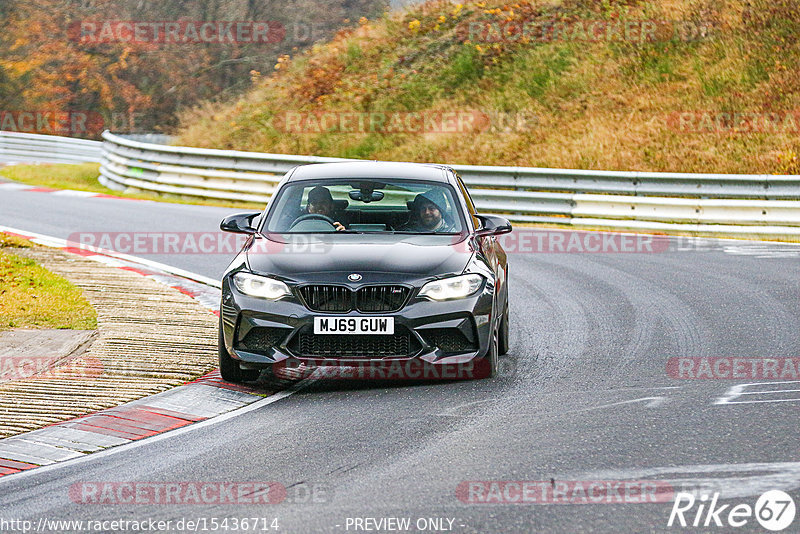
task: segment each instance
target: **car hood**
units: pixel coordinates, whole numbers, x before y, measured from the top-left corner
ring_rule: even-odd
[[[286,235],[269,234],[268,236],[256,236],[247,249],[248,265],[253,272],[282,276],[292,279],[324,280],[334,273],[357,273],[363,276],[363,281],[376,280],[378,274],[402,275],[418,278],[463,272],[474,251],[468,241],[462,236],[419,236],[350,234]]]

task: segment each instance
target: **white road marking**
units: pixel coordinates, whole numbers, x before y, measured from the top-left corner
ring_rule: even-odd
[[[800,248],[795,244],[783,244],[776,243],[772,244],[758,244],[725,246],[723,249],[724,253],[732,255],[751,256],[761,259],[770,258],[791,258],[800,256]]]
[[[60,190],[52,193],[51,194],[59,196],[80,197],[94,197],[99,195],[99,193],[87,191],[71,190]]]
[[[800,384],[800,381],[784,381],[776,382],[765,382],[740,384],[730,387],[723,396],[718,398],[714,403],[715,405],[736,404],[771,403],[778,402],[800,402],[800,398],[780,399],[733,400],[746,395],[765,395],[796,392],[800,391],[799,389],[794,389],[760,390],[754,391],[745,389],[754,386],[768,386],[789,384],[793,385]]]
[[[681,491],[698,496],[702,494],[708,495],[718,492],[724,499],[758,496],[767,491],[777,489],[790,492],[800,488],[800,462],[777,462],[771,463],[717,464],[665,467],[603,470],[557,477],[562,480],[656,480],[670,484],[676,492]],[[681,475],[702,475],[694,477]],[[717,473],[723,476],[710,476]]]
[[[28,189],[34,187],[30,185],[17,183],[0,183],[0,189],[13,190],[17,190]]]
[[[202,283],[220,289],[221,285],[220,281],[165,264],[126,254],[117,253],[113,251],[100,248],[67,241],[63,239],[36,233],[11,227],[0,225],[0,232],[4,231],[32,237],[34,242],[47,246],[59,247],[60,248],[68,246],[97,253],[109,257],[127,261],[154,268],[170,274],[172,274]],[[103,256],[87,256],[91,259],[97,259]]]
[[[211,418],[176,429],[138,440],[129,442],[89,454],[80,454],[80,456],[17,473],[12,476],[0,477],[0,486],[5,482],[31,476],[40,473],[114,454],[158,441],[222,422],[276,402],[297,392],[321,378],[320,370],[315,370],[310,376],[297,382],[287,389],[276,393],[266,398],[230,411],[221,415],[208,414]],[[96,252],[103,255],[87,256],[89,258],[106,263],[123,265],[133,263],[147,266],[219,289],[221,285],[219,281],[167,265],[124,254],[119,254],[99,248],[70,243],[63,239],[0,225],[0,231],[6,231],[32,238],[33,241],[46,246],[61,248],[70,246]],[[159,395],[134,400],[132,404],[145,404]],[[34,463],[41,464],[51,461],[42,459]],[[215,395],[226,395],[215,388]],[[65,452],[75,452],[63,448]],[[13,447],[13,443],[8,443],[9,447]]]
[[[673,389],[681,389],[683,386],[664,386],[660,387],[638,387],[616,388],[607,391],[625,391],[646,390],[650,390]]]
[[[613,403],[600,405],[577,410],[568,411],[564,413],[577,413],[597,410],[622,405],[636,403],[644,401],[650,401],[644,406],[650,408],[654,408],[663,404],[667,401],[667,397],[643,397],[643,398],[621,401]]]

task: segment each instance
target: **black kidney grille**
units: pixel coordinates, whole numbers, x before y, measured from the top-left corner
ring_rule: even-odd
[[[301,357],[356,358],[406,357],[411,356],[418,351],[420,347],[418,342],[407,329],[398,326],[394,335],[318,335],[308,332],[301,332],[292,341],[289,347]]]
[[[355,292],[355,308],[359,311],[366,313],[385,312],[391,312],[400,310],[406,301],[410,291],[407,287],[396,285],[377,285],[363,287]],[[313,311],[328,312],[348,312],[353,309],[354,293],[351,289],[341,286],[316,284],[304,286],[299,289],[301,296],[307,307]]]
[[[356,296],[356,307],[359,311],[366,312],[388,312],[400,310],[408,297],[409,289],[403,286],[389,285],[383,285],[379,286],[370,286],[364,287],[358,290]]]
[[[299,288],[301,296],[308,308],[314,311],[329,312],[349,312],[352,308],[352,292],[348,287],[329,285],[310,285]]]

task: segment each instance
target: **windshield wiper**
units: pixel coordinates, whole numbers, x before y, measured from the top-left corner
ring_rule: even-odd
[[[441,236],[450,235],[460,235],[462,232],[431,232],[409,231],[392,231],[388,233],[396,234],[417,235],[443,235]]]

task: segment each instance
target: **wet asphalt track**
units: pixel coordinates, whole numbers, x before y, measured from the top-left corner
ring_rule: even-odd
[[[753,503],[766,489],[786,489],[800,506],[800,391],[800,383],[745,387],[743,391],[772,391],[734,398],[744,404],[714,404],[733,386],[760,380],[675,380],[666,373],[669,357],[800,357],[800,246],[712,241],[698,247],[683,239],[664,252],[647,254],[517,254],[510,257],[512,329],[512,348],[500,379],[465,382],[413,384],[381,381],[319,380],[279,402],[221,422],[58,467],[0,479],[0,518],[171,520],[218,517],[278,517],[281,532],[354,532],[353,518],[410,517],[412,528],[419,518],[450,518],[453,532],[545,532],[764,531],[752,517],[745,528],[666,528],[672,504],[464,504],[455,491],[461,481],[653,480],[688,489],[718,488],[725,504]],[[0,224],[60,237],[79,231],[215,231],[222,216],[237,210],[104,199],[82,199],[41,193],[4,191],[0,195]],[[94,505],[72,503],[67,490],[75,483],[106,481],[278,481],[289,488],[288,500],[278,505]],[[189,254],[147,257],[214,278],[225,268],[228,255]],[[303,502],[306,488],[315,487],[316,502]],[[800,532],[799,516],[785,532]]]

